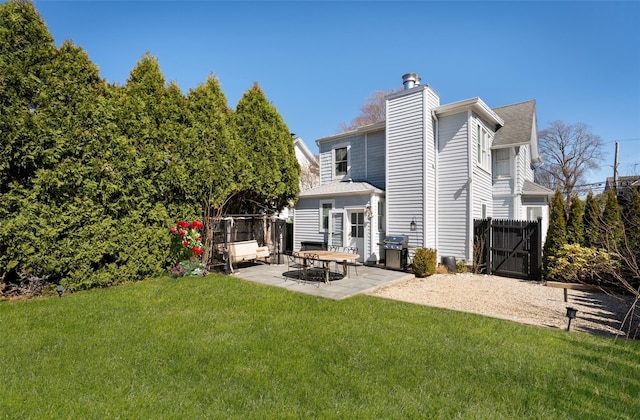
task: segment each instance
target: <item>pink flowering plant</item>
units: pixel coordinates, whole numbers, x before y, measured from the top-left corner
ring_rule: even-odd
[[[200,221],[194,221],[190,223],[185,221],[178,221],[176,225],[170,228],[171,240],[171,247],[170,252],[172,261],[178,263],[168,271],[172,276],[182,276],[201,275],[206,273],[205,267],[200,261],[200,256],[203,251],[203,246],[200,232],[204,224]]]

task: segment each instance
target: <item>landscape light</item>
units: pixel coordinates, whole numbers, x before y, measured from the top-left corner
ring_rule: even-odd
[[[576,318],[577,313],[577,309],[569,307],[566,307],[567,311],[566,316],[567,316],[569,320],[568,321],[567,331],[569,331],[571,323],[571,320]]]

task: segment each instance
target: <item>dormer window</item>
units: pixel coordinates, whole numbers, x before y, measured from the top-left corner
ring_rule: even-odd
[[[347,175],[349,167],[348,166],[348,147],[342,147],[334,149],[334,177],[343,177]]]

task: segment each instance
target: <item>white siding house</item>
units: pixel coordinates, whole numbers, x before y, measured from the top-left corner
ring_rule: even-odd
[[[549,218],[549,209],[548,204],[553,191],[534,183],[534,166],[542,161],[538,152],[537,123],[534,99],[524,102],[495,108],[493,110],[505,120],[505,126],[497,132],[492,146],[493,164],[493,218],[500,218],[522,220],[533,220],[542,219],[543,233],[545,239]]]
[[[295,155],[301,170],[300,179],[300,191],[304,191],[317,186],[320,184],[319,173],[319,163],[315,156],[300,137],[293,138]],[[279,213],[278,218],[284,219],[288,219],[292,218],[293,210],[291,207],[287,207]]]
[[[320,186],[301,193],[295,209],[294,232],[294,249],[298,250],[304,241],[347,246],[357,246],[363,262],[376,262],[385,257],[381,244],[384,235],[408,235],[411,250],[420,247],[435,248],[440,256],[451,256],[473,262],[473,233],[474,219],[493,217],[523,219],[540,214],[548,216],[548,190],[533,183],[533,165],[538,159],[534,101],[492,109],[477,97],[441,106],[439,96],[429,85],[420,85],[418,76],[411,73],[403,76],[404,90],[390,94],[386,100],[386,120],[348,132],[317,140],[320,157]]]

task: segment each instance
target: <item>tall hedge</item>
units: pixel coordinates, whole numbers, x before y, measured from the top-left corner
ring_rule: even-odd
[[[278,212],[292,203],[299,193],[300,168],[295,155],[293,143],[290,131],[275,108],[267,99],[259,86],[255,83],[243,96],[238,103],[232,119],[232,123],[248,159],[248,170],[245,174],[245,183],[242,191],[233,204],[232,212],[247,213]]]
[[[2,97],[0,104],[0,131],[2,147],[6,157],[0,169],[0,273],[10,275],[18,271],[58,282],[71,272],[96,262],[83,253],[90,243],[99,242],[95,235],[84,235],[95,222],[102,223],[100,208],[91,198],[96,185],[97,171],[94,159],[97,145],[101,140],[98,134],[102,127],[105,84],[99,77],[98,69],[81,49],[66,41],[58,50],[32,3],[11,1],[0,6],[0,42],[2,53],[0,64],[0,89]],[[96,231],[107,232],[104,226]]]
[[[565,206],[564,197],[558,188],[555,193],[553,202],[551,208],[550,220],[543,251],[543,268],[545,272],[549,269],[550,257],[555,256],[567,241]]]
[[[244,146],[230,123],[234,111],[228,107],[226,98],[216,77],[209,76],[206,82],[189,91],[187,98],[189,110],[192,118],[189,126],[190,134],[200,146],[198,153],[207,157],[196,162],[194,178],[204,181],[204,188],[199,187],[198,194],[202,194],[199,198],[204,205],[211,207],[213,213],[223,212],[225,204],[244,188],[246,177],[250,164]]]
[[[630,202],[625,209],[623,222],[624,222],[625,233],[628,249],[633,251],[635,254],[636,262],[640,264],[640,194],[637,188],[633,188]]]
[[[585,207],[583,216],[584,236],[585,247],[600,247],[600,208],[598,202],[590,189],[585,202]]]
[[[608,250],[617,251],[621,249],[622,243],[624,236],[624,227],[622,222],[622,218],[615,190],[611,189],[607,192],[605,206],[601,218],[601,225],[600,236],[601,246]]]
[[[19,273],[42,277],[73,290],[110,285],[157,275],[167,268],[170,240],[167,229],[179,219],[200,219],[207,205],[219,205],[248,187],[248,181],[265,180],[253,198],[277,207],[296,196],[298,185],[292,142],[285,124],[272,106],[260,109],[248,105],[269,103],[251,92],[240,126],[231,123],[232,115],[216,80],[212,78],[185,97],[176,84],[166,83],[156,59],[146,53],[135,66],[124,86],[110,85],[100,78],[99,71],[81,48],[68,41],[56,49],[52,37],[31,2],[10,0],[0,5],[0,151],[4,155],[0,162],[0,278],[9,281]],[[269,165],[255,165],[250,177],[244,175],[250,166],[235,127],[242,127],[243,136],[255,129],[264,148],[278,148],[278,156],[272,150],[267,154]],[[274,171],[284,162],[280,178],[274,180]],[[290,147],[283,142],[285,130]]]
[[[572,244],[576,244],[584,246],[584,205],[578,196],[575,195],[571,197],[569,213],[567,223],[567,243]]]

